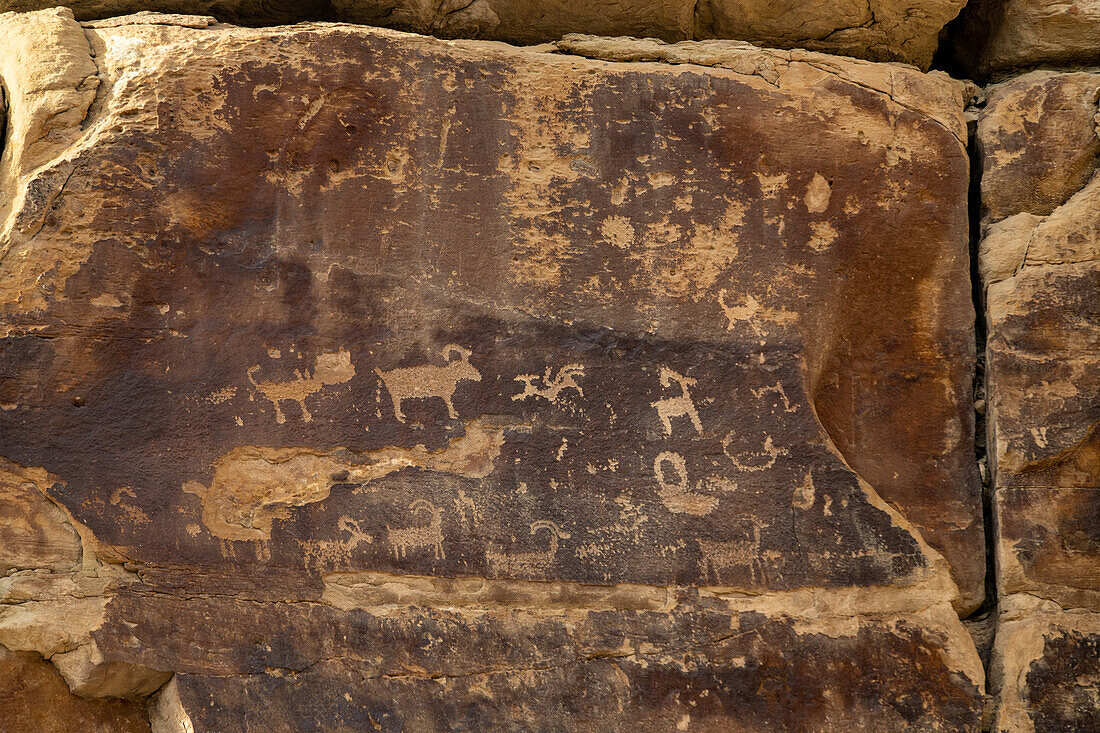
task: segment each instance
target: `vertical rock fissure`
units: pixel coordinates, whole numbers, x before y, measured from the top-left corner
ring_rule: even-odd
[[[995,566],[995,540],[993,526],[993,483],[988,461],[987,382],[987,333],[985,293],[979,270],[979,248],[982,237],[981,167],[977,141],[977,106],[985,101],[980,99],[972,100],[973,106],[968,110],[970,177],[968,196],[970,270],[975,319],[974,323],[976,351],[974,378],[974,456],[979,468],[982,485],[982,507],[985,542],[985,598],[982,604],[964,620],[973,638],[989,680],[992,645],[996,630],[998,601]],[[989,730],[992,723],[987,694],[987,709],[983,717],[982,731]]]
[[[986,613],[996,605],[996,591],[992,527],[992,477],[988,466],[987,447],[988,442],[987,425],[986,347],[987,341],[986,307],[983,287],[979,271],[978,249],[981,241],[981,169],[975,136],[971,134],[968,151],[971,163],[968,205],[970,224],[970,255],[972,294],[974,300],[976,356],[974,386],[975,432],[975,459],[978,463],[982,482],[983,515],[986,543],[986,574],[985,578],[986,600],[974,614]]]
[[[7,95],[5,89],[2,78],[0,80],[0,160],[2,160],[6,144],[7,122],[7,106],[6,99]]]

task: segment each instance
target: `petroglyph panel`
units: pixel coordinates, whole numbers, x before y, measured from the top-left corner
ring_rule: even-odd
[[[392,694],[409,726],[453,727],[453,718],[416,718],[424,677],[468,675],[469,660],[494,655],[508,663],[493,699],[536,729],[562,713],[554,707],[520,710],[537,670],[631,719],[636,701],[692,686],[682,671],[693,664],[735,681],[700,687],[697,696],[720,698],[707,726],[785,724],[779,708],[731,713],[722,706],[777,673],[788,690],[805,686],[788,650],[828,659],[814,675],[874,675],[919,656],[927,705],[884,714],[901,729],[968,727],[980,698],[981,670],[955,614],[981,602],[984,565],[970,394],[974,353],[967,247],[964,87],[941,76],[800,52],[766,52],[741,44],[660,44],[575,38],[555,52],[351,27],[307,26],[254,30],[152,19],[83,27],[57,11],[32,17],[87,58],[60,69],[81,115],[50,137],[61,147],[3,163],[15,187],[0,234],[0,457],[49,477],[40,489],[97,556],[83,558],[101,587],[82,637],[47,626],[71,660],[180,675],[155,710],[174,717],[217,675],[255,674],[258,691],[278,675],[336,658],[395,659],[380,674],[416,676],[406,689],[359,687],[363,695]],[[14,104],[12,151],[58,110]],[[0,66],[10,98],[35,101],[41,89]],[[579,653],[542,664],[576,628],[587,623]],[[841,706],[822,713],[823,724],[847,724],[873,714]],[[372,724],[320,706],[320,727]],[[4,30],[21,39],[30,20],[4,16]],[[740,633],[729,655],[692,646],[723,642]],[[656,725],[680,725],[664,707],[651,713]],[[205,720],[196,730],[240,727],[229,719]],[[774,636],[760,648],[748,640],[766,625]],[[634,53],[649,64],[592,59]]]
[[[711,583],[757,589],[911,582],[930,571],[922,539],[947,557],[968,601],[978,594],[976,495],[966,445],[970,306],[966,296],[963,132],[956,88],[942,79],[893,70],[936,94],[923,112],[875,92],[866,65],[823,71],[812,58],[722,47],[730,58],[781,65],[780,81],[695,66],[633,66],[366,30],[244,30],[140,25],[86,30],[109,82],[81,148],[35,174],[35,186],[65,175],[48,220],[6,235],[18,278],[64,250],[64,261],[38,278],[38,299],[9,301],[4,391],[0,453],[58,476],[50,492],[105,542],[147,562],[268,563],[316,572],[357,570],[536,577],[582,582]],[[701,548],[718,546],[758,558],[748,565],[709,562]],[[829,248],[809,247],[813,225],[824,221],[839,234]],[[878,247],[901,220],[914,231],[904,246]],[[149,49],[146,66],[128,66],[120,46]],[[813,151],[790,145],[798,129],[815,131]],[[546,552],[551,539],[556,551],[544,562],[501,562]],[[904,176],[920,197],[893,187]],[[264,91],[277,75],[283,92]]]

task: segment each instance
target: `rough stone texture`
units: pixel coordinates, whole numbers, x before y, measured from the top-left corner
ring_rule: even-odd
[[[569,718],[580,728],[966,730],[977,728],[985,678],[973,643],[957,617],[981,603],[984,559],[970,389],[974,351],[968,266],[964,86],[907,68],[727,42],[675,44],[572,37],[555,53],[333,25],[248,30],[160,16],[79,27],[65,11],[0,16],[0,70],[8,100],[0,258],[0,452],[11,475],[42,477],[19,501],[49,499],[80,539],[79,568],[53,549],[0,583],[0,644],[49,656],[73,689],[87,695],[155,695],[151,718],[166,730],[276,729],[282,720],[305,729],[545,729]]]
[[[969,0],[959,19],[960,28],[954,44],[956,54],[972,73],[982,76],[1042,65],[1066,66],[1095,65],[1100,61],[1100,3],[1093,0]]]
[[[987,106],[979,121],[977,139],[980,157],[982,213],[988,222],[998,222],[1017,213],[1047,217],[1089,183],[1100,159],[1100,137],[1097,133],[1100,74],[1084,72],[1066,73],[1035,71],[986,89]]]
[[[88,700],[72,694],[55,668],[34,654],[14,653],[0,647],[0,733],[54,732],[79,733],[149,733],[150,727],[142,704],[119,700]]]
[[[987,299],[988,341],[989,446],[994,485],[993,503],[998,591],[1001,613],[990,684],[999,695],[998,731],[1093,730],[1100,724],[1100,681],[1097,650],[1100,637],[1100,387],[1097,383],[1097,347],[1100,342],[1098,219],[1100,212],[1100,177],[1096,174],[1099,74],[1035,72],[991,88],[978,131],[983,173],[982,191],[986,222],[979,260]]]
[[[1090,731],[1100,729],[1100,614],[1080,609],[1065,612],[1057,604],[1021,593],[1002,600],[1000,620],[991,669],[991,685],[999,701],[993,730],[1006,732],[1031,731],[1038,733],[1053,733],[1065,731]]]
[[[1098,121],[1095,100],[1100,87],[1100,74],[1064,74],[1032,73],[992,89],[979,132],[985,175],[982,188],[988,231],[980,253],[988,304],[989,346],[990,452],[995,481],[1003,592],[1044,589],[1058,601],[1080,606],[1054,586],[1073,596],[1100,593],[1100,524],[1097,519],[1100,460],[1097,427],[1100,422],[1095,350],[1100,336],[1100,317],[1096,304],[1100,179],[1095,174]],[[1063,130],[1065,137],[1082,141],[1071,153],[1055,154],[1053,166],[1043,159],[1043,151]]]
[[[14,571],[26,569],[45,569],[64,572],[74,570],[83,558],[80,538],[63,511],[47,497],[46,490],[55,481],[44,471],[27,471],[5,461],[0,461],[0,572],[6,575]]]
[[[72,8],[79,20],[93,20],[143,11],[217,16],[218,20],[249,25],[269,25],[306,20],[329,20],[368,24],[449,38],[484,38],[519,44],[534,44],[557,40],[569,33],[646,37],[672,41],[731,38],[779,48],[803,48],[881,61],[901,61],[927,68],[936,49],[940,30],[961,11],[965,0],[852,0],[764,2],[760,0],[601,0],[448,0],[441,2],[422,0],[199,0],[71,0],[67,2],[44,2],[40,0],[0,0],[0,11],[27,11],[62,5]]]

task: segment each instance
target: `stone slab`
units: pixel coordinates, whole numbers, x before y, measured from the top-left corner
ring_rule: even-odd
[[[1100,614],[1086,611],[1062,611],[1056,604],[1026,595],[1004,598],[990,679],[998,699],[993,730],[999,733],[1079,731],[1094,730],[1100,727]]]
[[[0,16],[17,52],[0,55],[9,104],[0,249],[0,453],[17,471],[52,477],[44,492],[81,537],[81,571],[24,567],[0,584],[0,641],[48,654],[72,688],[89,695],[146,694],[177,673],[158,715],[214,731],[246,719],[267,728],[282,715],[343,725],[349,713],[337,690],[370,709],[387,695],[396,716],[432,728],[489,720],[543,729],[562,715],[558,702],[532,699],[540,689],[581,701],[578,715],[671,722],[681,696],[707,698],[699,729],[781,724],[792,693],[807,720],[853,727],[888,718],[900,729],[968,728],[980,707],[983,670],[957,616],[981,603],[984,559],[970,392],[974,351],[968,266],[964,86],[908,68],[728,42],[674,44],[574,37],[551,52],[330,24],[251,30],[162,17],[82,27],[64,11]],[[322,697],[290,711],[270,703],[298,682]],[[486,658],[505,665],[476,690],[468,670]],[[791,647],[822,659],[811,675],[789,657]],[[211,691],[225,701],[225,714],[194,707]],[[264,701],[249,713],[232,701]]]
[[[1096,236],[1100,198],[1100,178],[1096,176],[1097,136],[1096,100],[1100,74],[1035,72],[992,87],[978,127],[983,173],[984,234],[979,255],[986,300],[988,330],[987,377],[990,463],[993,477],[994,542],[1000,612],[989,685],[997,700],[995,731],[1088,731],[1100,725],[1096,662],[1100,611],[1100,451],[1096,427],[1100,418],[1100,387],[1095,376],[1100,344],[1098,241]]]

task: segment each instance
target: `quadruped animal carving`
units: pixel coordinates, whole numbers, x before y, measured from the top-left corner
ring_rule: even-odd
[[[279,403],[288,400],[298,402],[304,422],[311,422],[312,416],[305,405],[305,399],[319,391],[326,386],[346,383],[355,376],[355,369],[351,362],[351,354],[346,350],[340,348],[337,352],[320,354],[316,357],[313,372],[294,369],[295,380],[286,381],[267,381],[257,382],[253,377],[260,368],[258,364],[247,369],[247,378],[258,391],[273,404],[276,414],[276,422],[282,424],[287,421]]]
[[[489,547],[486,552],[486,561],[494,571],[509,575],[530,575],[545,570],[554,562],[559,546],[559,540],[570,538],[570,534],[563,531],[553,522],[546,520],[540,520],[530,524],[530,534],[535,535],[542,531],[547,531],[550,543],[546,550],[512,554],[502,552]]]
[[[582,364],[572,363],[560,367],[555,376],[551,378],[552,368],[548,366],[542,376],[527,374],[516,376],[515,381],[524,383],[524,391],[511,397],[513,401],[524,401],[532,397],[540,397],[546,399],[552,403],[556,403],[560,394],[567,389],[573,389],[583,398],[583,390],[574,379],[584,375],[586,369]],[[541,379],[542,387],[536,386],[536,381]]]
[[[745,323],[757,337],[763,337],[767,332],[766,322],[770,322],[781,326],[793,323],[797,318],[795,313],[779,308],[770,307],[762,304],[750,295],[745,295],[742,300],[743,305],[735,306],[729,304],[726,289],[721,289],[718,294],[718,302],[728,321],[727,330],[734,330],[738,324]]]
[[[760,526],[753,524],[750,529],[751,539],[717,541],[704,539],[698,539],[701,554],[708,573],[713,582],[720,584],[726,581],[729,573],[744,568],[748,569],[751,583],[756,584],[761,582],[765,576],[761,553]]]
[[[416,499],[410,505],[410,510],[414,515],[426,512],[430,515],[429,524],[422,526],[395,529],[387,525],[387,538],[395,558],[405,558],[409,551],[428,549],[432,550],[435,560],[445,559],[442,530],[442,511],[426,499]]]
[[[666,434],[671,435],[672,431],[671,417],[688,417],[698,434],[703,435],[703,430],[700,419],[688,389],[696,384],[696,380],[685,376],[669,368],[662,366],[660,372],[660,380],[662,387],[669,388],[675,383],[680,387],[680,394],[655,401],[650,405],[655,408],[662,423]]]
[[[453,404],[453,397],[459,383],[465,381],[480,382],[482,378],[480,372],[468,362],[472,352],[456,344],[449,344],[441,351],[446,363],[442,366],[431,365],[397,368],[385,371],[375,369],[390,395],[396,419],[405,423],[405,415],[402,410],[403,401],[413,399],[441,398],[445,402],[450,418],[457,419],[458,415]]]

